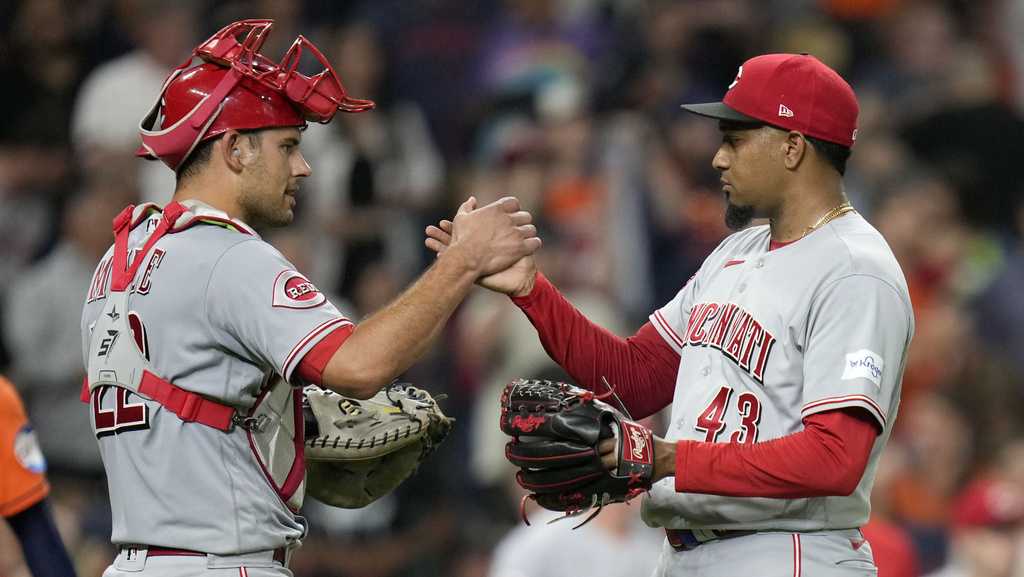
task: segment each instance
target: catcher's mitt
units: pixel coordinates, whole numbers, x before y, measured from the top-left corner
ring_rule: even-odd
[[[332,391],[313,386],[305,386],[303,403],[306,436],[304,454],[307,465],[307,493],[328,505],[347,508],[360,508],[390,492],[413,473],[419,465],[450,432],[452,420],[444,415],[430,394],[409,384],[392,384],[366,400],[353,399]]]
[[[649,429],[627,419],[618,410],[602,401],[592,392],[569,384],[545,380],[517,379],[506,386],[501,398],[502,409],[500,423],[502,430],[515,438],[506,445],[506,458],[521,469],[517,474],[517,482],[532,493],[528,496],[546,509],[565,512],[567,516],[576,516],[592,508],[598,507],[584,522],[589,521],[605,504],[628,501],[650,488],[654,468],[653,435]],[[599,441],[616,437],[618,464],[616,470],[610,471],[603,466],[598,449]]]

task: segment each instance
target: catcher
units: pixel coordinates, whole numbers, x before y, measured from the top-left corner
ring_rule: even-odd
[[[302,179],[311,173],[299,147],[307,121],[327,123],[338,110],[356,114],[371,109],[374,103],[349,97],[331,66],[313,44],[300,35],[279,63],[259,53],[273,23],[265,19],[232,23],[199,46],[190,59],[171,72],[151,113],[141,122],[142,156],[160,160],[177,175],[176,189],[169,205],[128,207],[113,220],[114,244],[96,267],[84,308],[81,328],[87,377],[83,387],[107,476],[113,519],[112,541],[120,551],[105,576],[222,574],[225,568],[243,575],[290,575],[288,560],[307,530],[298,512],[306,491],[338,506],[359,507],[387,492],[404,479],[447,433],[448,422],[428,394],[411,386],[386,386],[421,356],[478,277],[501,270],[540,247],[530,217],[511,197],[478,209],[472,199],[460,207],[452,249],[392,303],[359,324],[344,317],[308,279],[259,236],[257,229],[290,224]],[[296,69],[304,54],[320,63],[323,71],[308,77]]]

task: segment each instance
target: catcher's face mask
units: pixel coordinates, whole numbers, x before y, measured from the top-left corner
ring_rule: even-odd
[[[161,160],[175,171],[199,143],[217,136],[229,129],[251,129],[288,126],[303,126],[309,121],[328,123],[337,111],[360,112],[374,108],[374,102],[349,97],[334,69],[312,42],[300,35],[293,43],[280,62],[274,62],[259,52],[273,24],[273,20],[242,20],[226,26],[196,48],[188,60],[171,72],[164,84],[160,96],[148,115],[140,123],[142,146],[137,152],[138,156]],[[308,52],[323,69],[320,73],[308,76],[298,71],[300,60]],[[202,61],[193,67],[194,58]]]

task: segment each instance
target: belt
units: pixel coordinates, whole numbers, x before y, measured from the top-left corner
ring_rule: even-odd
[[[207,553],[184,549],[138,546],[135,549],[141,549],[145,548],[147,551],[147,557],[172,556],[207,556]],[[287,548],[282,547],[274,550],[272,560],[284,565],[285,564]],[[129,547],[122,547],[122,549],[129,549]]]
[[[712,541],[723,540],[755,534],[755,530],[725,530],[705,529],[689,530],[665,529],[668,542],[676,551],[689,551],[701,545]]]

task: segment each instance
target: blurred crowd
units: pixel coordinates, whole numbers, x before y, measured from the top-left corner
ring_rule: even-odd
[[[1024,157],[1024,0],[373,0],[338,2],[327,0],[9,0],[0,4],[0,108],[5,115],[0,127],[0,367],[20,388],[49,463],[57,521],[82,577],[98,576],[114,555],[102,467],[78,392],[84,374],[78,319],[93,266],[111,242],[110,220],[126,203],[169,201],[174,177],[163,165],[135,159],[138,123],[153,103],[166,75],[201,40],[234,19],[273,18],[276,24],[263,52],[275,57],[301,32],[324,49],[352,96],[377,100],[377,110],[310,127],[301,146],[314,171],[300,193],[295,224],[264,235],[355,319],[385,304],[430,263],[421,232],[472,193],[484,202],[514,194],[537,218],[542,237],[541,268],[587,316],[621,335],[633,334],[650,312],[671,298],[726,233],[717,174],[709,163],[721,139],[714,123],[680,113],[679,103],[719,100],[743,59],[764,52],[810,52],[841,72],[856,89],[861,106],[858,138],[845,180],[852,203],[886,236],[908,279],[918,324],[906,369],[900,415],[876,481],[868,535],[883,577],[1018,577],[1024,575],[1024,252],[1024,184],[1017,167]],[[293,561],[295,574],[311,577],[514,577],[647,575],[663,536],[641,524],[638,506],[614,506],[578,532],[566,520],[546,527],[543,511],[525,528],[496,422],[498,391],[515,376],[565,378],[542,350],[529,323],[505,298],[477,289],[463,306],[432,353],[405,378],[446,397],[444,408],[458,419],[455,433],[428,464],[394,494],[360,511],[334,509],[306,500],[311,533]],[[0,523],[0,575],[26,576],[11,536]]]

